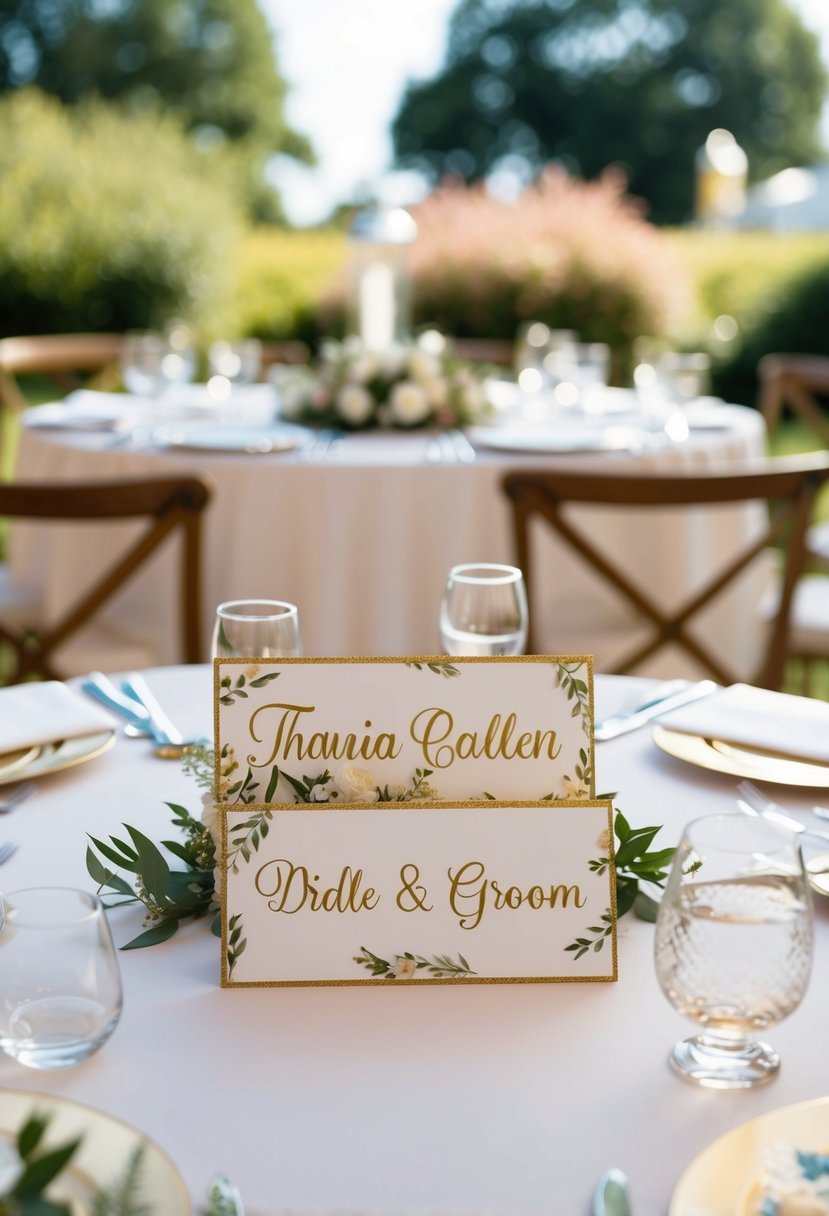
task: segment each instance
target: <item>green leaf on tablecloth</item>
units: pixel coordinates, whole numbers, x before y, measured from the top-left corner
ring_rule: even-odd
[[[169,939],[175,934],[179,927],[179,919],[171,918],[155,925],[140,934],[122,947],[123,950],[143,948],[160,943]]]
[[[94,837],[90,836],[89,838],[102,855],[119,867],[127,869],[137,874],[139,868],[135,861],[128,858],[108,845]]]
[[[136,828],[125,825],[136,848],[139,860],[139,873],[144,886],[149,894],[158,903],[162,905],[166,898],[170,869],[156,845]]]

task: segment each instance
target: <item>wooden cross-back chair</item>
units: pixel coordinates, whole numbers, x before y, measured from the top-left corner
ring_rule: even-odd
[[[772,353],[762,358],[757,366],[760,387],[758,403],[770,433],[778,426],[785,405],[800,417],[819,437],[824,446],[829,446],[829,423],[819,403],[819,397],[829,397],[829,357]]]
[[[170,534],[179,531],[181,539],[178,585],[179,619],[182,658],[186,662],[202,662],[201,615],[202,557],[202,518],[212,493],[209,483],[200,477],[185,475],[79,483],[0,483],[0,518],[57,523],[68,521],[106,522],[144,518],[146,526],[137,539],[126,542],[121,556],[96,576],[88,589],[55,621],[14,627],[4,622],[2,600],[0,604],[0,640],[12,647],[14,665],[7,682],[14,683],[30,677],[62,678],[53,661],[54,652],[89,622],[156,551]]]
[[[18,376],[41,375],[53,381],[63,394],[83,383],[85,377],[93,377],[92,383],[100,387],[112,387],[116,382],[123,341],[121,334],[76,334],[10,337],[0,339],[0,404],[17,412],[29,404],[18,382]]]
[[[772,545],[781,544],[783,560],[776,614],[770,625],[766,652],[754,681],[768,688],[779,688],[783,682],[793,596],[805,562],[805,539],[817,492],[829,478],[829,456],[822,455],[765,461],[723,473],[653,475],[640,473],[512,472],[503,477],[502,486],[512,505],[516,561],[523,570],[531,596],[533,580],[530,534],[530,522],[537,517],[549,524],[561,540],[620,594],[652,628],[651,636],[608,670],[615,675],[630,672],[669,643],[680,647],[718,681],[731,684],[738,678],[688,629],[692,620]],[[745,503],[760,500],[770,505],[768,528],[709,576],[704,585],[675,610],[667,611],[656,602],[646,587],[636,584],[628,572],[599,549],[587,531],[566,509],[571,504],[606,505],[616,509],[706,506]],[[527,647],[532,652],[532,634]]]

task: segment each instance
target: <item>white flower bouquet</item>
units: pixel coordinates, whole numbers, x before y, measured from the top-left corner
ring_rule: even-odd
[[[449,428],[467,425],[482,418],[488,408],[481,381],[485,369],[452,357],[442,336],[430,330],[411,345],[397,345],[382,352],[368,351],[358,338],[323,342],[318,363],[314,368],[279,368],[274,379],[279,394],[281,415],[285,420],[357,430],[381,427],[409,429],[426,426]]]

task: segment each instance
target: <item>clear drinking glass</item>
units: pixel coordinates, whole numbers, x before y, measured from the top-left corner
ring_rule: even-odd
[[[700,1034],[676,1044],[670,1057],[671,1066],[685,1079],[710,1087],[724,1089],[752,1087],[772,1079],[779,1067],[779,1056],[769,1045],[749,1037],[778,1023],[798,1006],[807,988],[812,962],[813,928],[810,895],[796,834],[783,827],[737,813],[708,816],[689,823],[683,834],[660,905],[655,934],[655,970],[664,994],[678,1011],[701,1026]]]
[[[457,565],[450,570],[440,610],[440,635],[443,652],[449,655],[488,656],[523,654],[526,643],[528,622],[527,598],[522,572],[516,567],[484,563]]]
[[[298,608],[289,602],[259,599],[227,602],[218,606],[213,638],[212,653],[214,658],[238,657],[243,658],[299,657],[301,653]]]
[[[208,353],[208,365],[210,377],[220,377],[232,386],[248,385],[256,383],[260,378],[262,363],[262,343],[256,339],[247,339],[238,342],[218,341],[211,344]]]
[[[97,896],[73,888],[44,887],[19,890],[0,897],[0,1049],[20,1063],[41,1070],[75,1065],[99,1049],[115,1029],[122,1009],[122,993],[118,964],[103,905]]]

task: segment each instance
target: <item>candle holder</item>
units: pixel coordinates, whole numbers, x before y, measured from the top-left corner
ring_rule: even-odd
[[[367,351],[381,352],[411,339],[411,283],[408,264],[408,250],[417,235],[417,226],[411,215],[401,208],[379,208],[359,212],[351,226],[352,258],[349,321],[349,332],[357,336]]]

